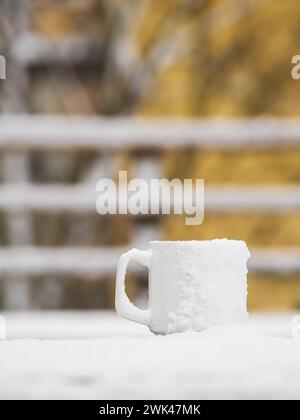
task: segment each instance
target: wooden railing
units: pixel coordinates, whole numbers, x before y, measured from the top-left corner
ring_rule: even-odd
[[[0,116],[0,152],[4,161],[4,181],[0,187],[0,210],[6,213],[10,224],[9,247],[0,247],[0,275],[13,278],[12,283],[20,283],[32,275],[57,274],[97,276],[115,273],[117,259],[124,248],[82,248],[78,247],[44,248],[35,246],[32,241],[31,212],[35,210],[51,213],[59,211],[67,211],[73,213],[95,213],[96,197],[95,185],[98,178],[114,176],[114,158],[122,150],[156,151],[150,157],[145,153],[136,153],[137,164],[132,172],[133,176],[149,179],[161,176],[160,150],[191,147],[198,148],[263,148],[300,146],[300,121],[264,119],[250,120],[200,120],[165,120],[115,119],[72,117],[68,118],[52,116],[24,116]],[[205,192],[205,211],[226,212],[244,209],[252,210],[256,209],[268,212],[282,212],[300,209],[300,186],[264,187],[253,186],[243,187],[239,186],[221,187],[207,188]],[[90,168],[81,181],[77,185],[51,184],[31,184],[30,170],[24,158],[32,150],[65,152],[69,151],[91,150],[101,152],[94,167]],[[300,271],[300,250],[272,250],[256,249],[253,253],[249,266],[251,270],[264,271],[279,273]],[[159,216],[152,218],[150,223],[143,225],[143,220],[137,215],[138,226],[129,245],[146,246],[147,240],[161,238]],[[18,236],[23,237],[20,242]]]

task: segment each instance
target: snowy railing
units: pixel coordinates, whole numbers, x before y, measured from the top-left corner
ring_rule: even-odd
[[[32,238],[32,228],[29,216],[31,211],[42,211],[48,213],[63,211],[74,213],[94,213],[97,195],[95,189],[96,181],[101,177],[112,177],[114,157],[121,150],[144,151],[155,151],[154,155],[136,154],[134,176],[147,179],[161,177],[160,150],[187,148],[241,148],[245,147],[266,148],[285,148],[300,145],[300,120],[290,120],[267,119],[237,120],[148,120],[135,118],[121,119],[85,117],[31,116],[0,116],[0,152],[4,158],[4,183],[0,184],[0,210],[6,213],[10,226],[10,246],[0,248],[0,274],[13,279],[28,279],[29,275],[54,273],[71,275],[98,276],[115,273],[118,257],[124,248],[91,248],[81,247],[45,248],[33,246]],[[205,210],[215,212],[229,212],[235,210],[261,210],[267,212],[282,212],[300,209],[300,186],[286,186],[278,187],[256,186],[233,186],[206,188],[205,195]],[[93,150],[101,153],[94,168],[90,168],[84,179],[74,186],[63,184],[32,184],[30,180],[30,171],[26,157],[29,152],[35,150],[47,152],[56,151],[62,153],[70,151]],[[253,250],[249,266],[251,270],[279,273],[300,271],[300,250]],[[136,216],[137,225],[133,230],[132,243],[127,245],[145,246],[148,239],[160,239],[159,217],[153,217],[151,223],[143,224],[143,220]],[[21,229],[26,242],[16,240],[15,234]],[[16,176],[15,169],[21,172]]]
[[[259,148],[278,147],[284,148],[289,146],[300,145],[300,120],[294,119],[281,119],[265,118],[237,120],[207,119],[202,120],[188,119],[184,120],[172,119],[113,118],[78,117],[40,116],[1,116],[0,121],[0,148],[8,151],[19,150],[55,150],[62,151],[83,149],[106,150],[144,148],[154,148],[164,149],[189,147],[210,148],[242,148],[248,146],[254,146]]]
[[[95,212],[95,208],[97,195],[95,189],[95,185],[85,185],[67,186],[60,184],[49,184],[41,186],[27,184],[23,185],[6,185],[0,187],[0,210],[8,212],[13,210],[24,211],[43,211],[49,213],[59,211],[67,211],[75,213],[91,212]],[[300,210],[300,186],[272,187],[262,187],[250,186],[242,187],[207,187],[205,191],[205,211],[228,212],[235,210],[259,210],[271,212],[283,212],[293,210]],[[124,197],[120,196],[119,202],[121,206]]]
[[[17,276],[24,275],[28,276],[41,275],[50,275],[83,276],[83,278],[98,278],[104,276],[111,275],[115,273],[118,260],[120,256],[128,247],[89,248],[73,247],[54,248],[42,247],[15,247],[11,248],[0,248],[0,275],[12,275]],[[271,250],[257,249],[251,252],[251,257],[248,264],[249,269],[253,271],[282,274],[300,272],[300,251],[295,250],[291,251],[283,249],[279,250]],[[133,266],[131,270],[139,272],[141,270],[139,266]]]

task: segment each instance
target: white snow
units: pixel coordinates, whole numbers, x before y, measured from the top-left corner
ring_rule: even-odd
[[[267,398],[277,399],[285,398],[300,399],[300,341],[291,338],[292,318],[295,314],[260,315],[250,316],[249,326],[212,327],[200,333],[184,333],[165,336],[155,336],[145,327],[122,319],[111,313],[65,313],[6,314],[8,341],[0,341],[0,399],[35,398],[99,399],[104,398],[120,399],[141,398],[188,398],[192,399]]]
[[[181,241],[175,242],[177,258],[177,270],[178,275],[175,285],[179,298],[177,306],[168,314],[169,320],[169,331],[174,332],[190,330],[200,331],[209,326],[245,321],[248,315],[247,308],[247,261],[250,256],[246,243],[242,241],[223,239],[216,239],[204,241]]]
[[[124,248],[120,247],[73,247],[55,248],[27,246],[29,247],[0,247],[0,272],[2,275],[11,274],[42,275],[47,274],[74,275],[83,274],[81,275],[97,278],[102,274],[115,274],[118,260],[121,254],[126,251],[129,247]],[[294,273],[300,271],[300,252],[295,248],[281,248],[277,249],[251,249],[251,257],[248,263],[249,269],[274,273]],[[143,242],[134,242],[131,247],[145,247],[146,240]],[[137,272],[140,268],[138,265],[130,267],[130,270]]]
[[[11,149],[18,149],[31,148],[43,150],[68,150],[93,148],[97,150],[141,147],[148,148],[175,148],[183,144],[187,147],[226,148],[252,146],[262,148],[274,146],[283,147],[298,145],[300,140],[300,119],[286,118],[225,119],[219,118],[195,119],[146,119],[137,117],[133,118],[111,118],[75,116],[66,117],[55,115],[17,115],[5,115],[0,117],[0,148]]]
[[[72,186],[60,184],[44,184],[41,186],[34,184],[21,185],[8,184],[0,186],[0,209],[4,211],[9,211],[13,208],[20,211],[44,211],[48,213],[58,211],[70,211],[79,213],[84,212],[94,212],[96,201],[99,196],[95,190],[96,180],[94,185],[86,185]],[[300,186],[286,185],[284,186],[242,186],[244,187],[232,186],[208,187],[205,190],[205,207],[206,211],[224,212],[242,210],[266,210],[273,213],[291,210],[295,210],[300,208]],[[181,203],[181,198],[175,197],[171,197],[170,206],[172,210]],[[148,199],[148,190],[140,190],[141,201]],[[119,201],[125,205],[127,196],[120,194]],[[112,200],[116,195],[107,193],[108,200]],[[153,203],[155,198],[153,193]],[[102,174],[99,174],[99,180]]]

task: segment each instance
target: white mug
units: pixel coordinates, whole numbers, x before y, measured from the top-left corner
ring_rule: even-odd
[[[247,261],[250,255],[245,242],[236,240],[217,239],[209,241],[151,241],[149,250],[144,251],[132,249],[121,256],[118,265],[116,283],[116,296],[115,303],[117,312],[127,319],[147,325],[153,333],[165,334],[190,330],[200,331],[210,326],[224,324],[241,322],[245,321],[248,315],[247,308]],[[131,303],[125,292],[125,279],[127,267],[130,261],[136,262],[141,264],[149,269],[149,306],[147,310],[139,309]]]

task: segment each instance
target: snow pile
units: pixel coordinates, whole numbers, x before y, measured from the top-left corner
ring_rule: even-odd
[[[86,330],[90,325],[89,335],[101,337],[82,340],[43,340],[23,339],[0,342],[0,399],[11,398],[19,398],[116,399],[212,399],[216,398],[227,399],[263,398],[270,399],[300,399],[300,366],[299,362],[300,342],[291,338],[292,314],[284,316],[264,316],[250,317],[249,325],[229,326],[216,326],[201,332],[190,332],[165,336],[156,336],[150,333],[147,328],[118,318],[111,314],[63,314],[27,315],[26,320],[22,320],[22,315],[7,315],[7,334],[10,338],[24,327],[24,336],[31,330],[31,336],[51,337],[56,328],[61,336],[74,337],[87,337]],[[290,338],[281,338],[280,334]]]
[[[176,287],[179,295],[177,308],[169,313],[169,332],[190,330],[200,331],[210,326],[229,323],[241,322],[245,321],[248,315],[247,310],[247,261],[250,255],[245,242],[225,239],[217,239],[209,241],[197,241],[177,242],[176,247],[178,265]]]

